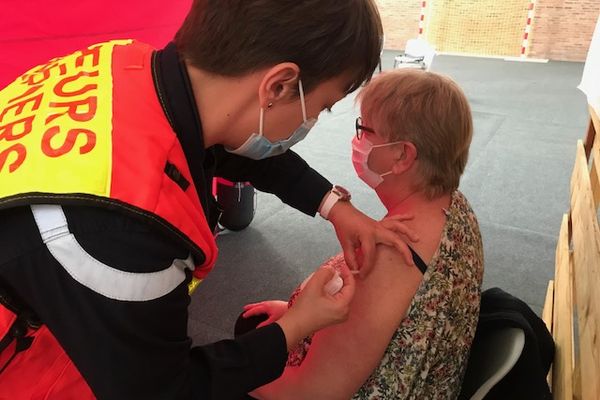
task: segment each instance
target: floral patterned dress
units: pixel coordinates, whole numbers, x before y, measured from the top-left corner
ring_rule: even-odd
[[[352,398],[357,400],[426,399],[457,399],[479,315],[480,291],[483,272],[483,253],[482,242],[476,216],[462,193],[454,191],[449,209],[445,211],[447,218],[439,247],[428,266],[422,282],[411,303],[406,317],[395,332],[379,365],[359,390]],[[290,353],[287,366],[299,366],[310,348],[311,338],[306,338]],[[325,262],[333,267],[345,261],[342,253]],[[290,299],[290,307],[299,292],[298,287]]]

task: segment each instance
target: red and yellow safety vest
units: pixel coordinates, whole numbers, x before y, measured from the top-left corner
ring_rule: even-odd
[[[151,63],[153,50],[150,46],[130,40],[119,40],[98,44],[33,68],[0,91],[0,208],[34,204],[88,204],[108,207],[145,218],[185,244],[201,263],[195,267],[194,276],[198,279],[205,277],[215,263],[217,248],[197,195],[182,148],[163,110],[154,85]],[[54,359],[55,364],[48,382],[59,393],[46,399],[87,398],[81,392],[81,386],[88,387],[47,328],[43,327],[36,332],[35,344],[27,351],[29,363],[24,359],[16,360],[32,373]],[[0,340],[9,329],[16,317],[0,305]],[[38,392],[15,397],[13,392],[8,392],[6,370],[0,378],[0,398],[36,398]],[[24,373],[23,378],[28,380],[26,387],[31,385],[31,379],[44,382]],[[69,388],[77,388],[79,394],[69,397]],[[61,376],[55,368],[64,369]]]

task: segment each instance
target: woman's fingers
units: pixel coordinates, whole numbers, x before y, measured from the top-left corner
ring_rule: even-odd
[[[246,318],[250,316],[251,316],[268,313],[268,310],[263,305],[259,304],[249,309],[248,309],[243,313],[243,317]]]
[[[252,308],[256,306],[259,303],[254,303],[250,304],[247,304],[243,306],[243,310],[247,310]]]
[[[272,323],[276,322],[274,318],[271,317],[257,325],[257,328],[262,328],[260,327],[266,326]]]

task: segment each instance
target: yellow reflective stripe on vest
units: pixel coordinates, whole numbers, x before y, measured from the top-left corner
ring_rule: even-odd
[[[203,280],[193,277],[191,281],[188,285],[188,290],[189,294],[192,294],[197,288]]]
[[[84,193],[108,196],[110,192],[112,149],[111,135],[112,129],[112,53],[114,46],[131,43],[130,39],[96,45],[68,56],[54,59],[45,64],[31,69],[0,92],[0,198],[29,192],[34,188],[38,192],[59,193]]]

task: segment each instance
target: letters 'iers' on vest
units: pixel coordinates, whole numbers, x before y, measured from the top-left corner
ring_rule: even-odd
[[[33,68],[20,77],[0,92],[0,176],[13,173],[27,162],[28,154],[33,151],[40,151],[44,156],[54,158],[70,153],[73,149],[81,155],[91,152],[96,145],[97,132],[99,125],[95,120],[98,104],[98,82],[102,74],[107,74],[110,80],[110,66],[108,71],[100,71],[100,56],[110,58],[110,51],[106,54],[101,54],[101,50],[107,52],[100,46],[94,46],[65,57],[52,59],[47,63]]]

